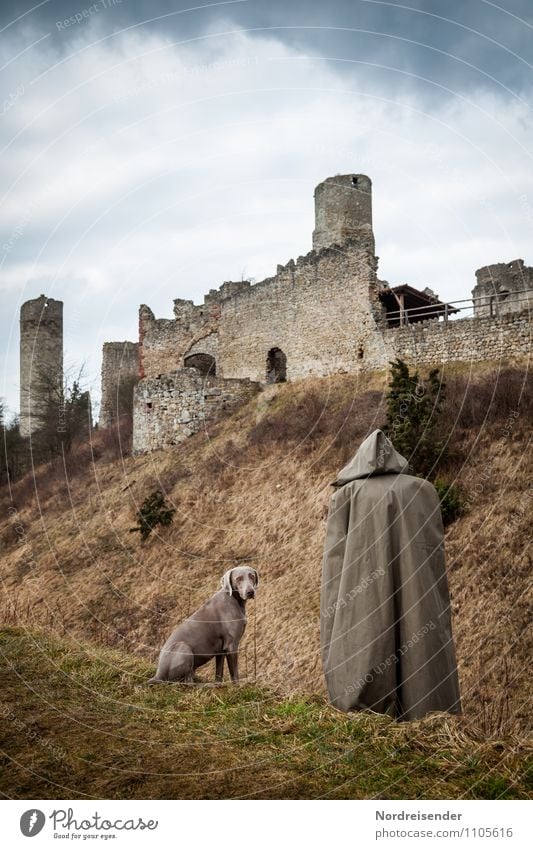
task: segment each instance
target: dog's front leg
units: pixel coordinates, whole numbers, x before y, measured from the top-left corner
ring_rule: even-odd
[[[233,651],[229,651],[226,655],[228,667],[232,683],[237,683],[239,679],[238,670],[238,651],[237,650]]]
[[[215,682],[223,682],[223,673],[224,659],[225,655],[221,652],[216,655],[216,665]]]

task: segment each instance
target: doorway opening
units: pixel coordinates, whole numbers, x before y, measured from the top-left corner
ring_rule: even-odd
[[[278,347],[273,347],[268,351],[266,366],[266,382],[272,384],[286,382],[287,359],[285,353]]]

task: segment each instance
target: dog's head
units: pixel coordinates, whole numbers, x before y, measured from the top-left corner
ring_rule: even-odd
[[[250,567],[241,566],[243,567],[235,567],[227,571],[223,576],[221,580],[221,585],[223,590],[231,596],[234,592],[238,594],[242,600],[246,601],[255,597],[255,592],[259,581],[257,571]]]

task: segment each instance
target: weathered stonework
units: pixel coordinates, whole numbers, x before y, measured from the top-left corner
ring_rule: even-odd
[[[316,250],[336,244],[343,245],[349,240],[355,242],[372,254],[374,253],[374,240],[372,224],[372,185],[369,177],[361,174],[350,174],[348,175],[338,175],[328,178],[317,186],[314,193],[315,205],[315,229],[313,233],[313,248]]]
[[[286,380],[292,380],[353,370],[353,363],[362,359],[369,365],[381,359],[381,341],[377,330],[381,309],[377,293],[377,279],[372,263],[373,257],[353,243],[346,243],[342,249],[335,247],[326,248],[279,267],[276,275],[222,301],[219,328],[219,373],[225,376],[246,377],[262,382],[266,382],[268,354],[274,348],[280,349],[286,357]]]
[[[134,395],[133,452],[139,453],[176,445],[216,420],[223,414],[234,410],[253,396],[261,387],[249,380],[227,379],[201,375],[195,368],[184,368],[155,378],[145,378],[137,384]]]
[[[141,305],[139,312],[139,338],[140,342],[139,359],[140,377],[151,376],[165,373],[170,369],[181,368],[189,355],[200,353],[207,353],[217,361],[219,353],[219,339],[218,332],[222,301],[240,292],[248,290],[251,284],[247,281],[237,282],[229,282],[223,284],[219,290],[212,290],[205,296],[203,305],[196,305],[190,300],[174,299],[174,319],[156,319],[151,309],[145,305]]]
[[[219,376],[246,378],[261,382],[266,382],[268,354],[274,348],[280,348],[287,358],[287,379],[352,371],[354,359],[371,367],[383,362],[383,343],[376,331],[383,319],[373,256],[351,241],[340,248],[336,246],[315,251],[279,267],[276,275],[252,286],[248,283],[224,284],[219,291],[211,291],[202,305],[194,306],[191,301],[175,320],[156,319],[146,306],[140,307],[140,359],[142,376],[152,377],[183,366],[192,353],[208,353],[216,362],[216,372]]]
[[[531,317],[528,309],[521,312],[494,318],[465,318],[446,322],[434,320],[385,331],[383,335],[385,345],[390,353],[389,360],[395,357],[399,357],[413,364],[437,366],[447,362],[456,361],[470,362],[518,358],[531,353]]]
[[[41,415],[44,410],[45,398],[51,394],[57,397],[61,396],[63,376],[63,303],[42,295],[38,298],[27,302],[22,305],[20,313],[20,435],[27,438],[41,426]]]
[[[472,292],[474,303],[474,314],[478,317],[496,317],[527,309],[533,310],[533,268],[525,266],[523,259],[518,259],[508,263],[500,263],[480,268],[476,272],[476,285]]]
[[[99,421],[100,427],[110,427],[128,404],[127,393],[133,395],[133,385],[137,381],[139,373],[139,343],[126,342],[111,342],[103,344],[101,378],[101,403]]]

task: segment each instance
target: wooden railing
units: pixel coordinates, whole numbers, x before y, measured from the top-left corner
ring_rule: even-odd
[[[439,304],[434,304],[406,309],[402,308],[393,311],[388,310],[386,315],[388,324],[394,326],[406,326],[421,320],[431,319],[448,321],[452,315],[459,314],[460,318],[479,315],[486,317],[493,317],[510,312],[517,312],[526,307],[528,302],[533,302],[533,293],[526,291],[517,292],[495,293],[491,295],[459,300],[448,303],[443,303],[438,315],[434,315]],[[500,305],[509,299],[513,305],[512,310],[500,311]]]

